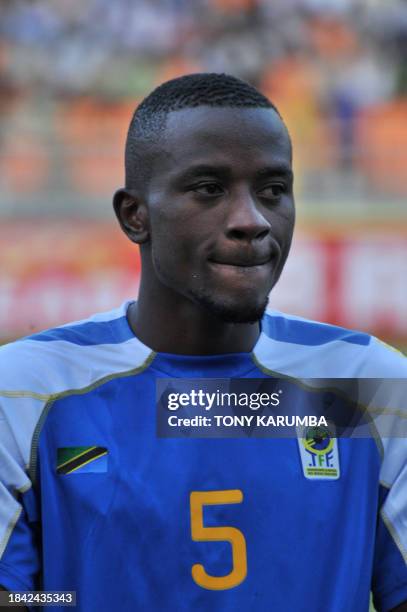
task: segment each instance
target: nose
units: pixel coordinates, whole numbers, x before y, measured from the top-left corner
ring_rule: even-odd
[[[225,233],[229,239],[245,241],[261,240],[267,236],[270,232],[271,227],[267,219],[263,216],[250,193],[247,193],[238,195],[230,204],[229,213],[227,219]]]

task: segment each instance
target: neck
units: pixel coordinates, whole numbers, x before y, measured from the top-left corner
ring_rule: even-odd
[[[162,295],[153,296],[141,282],[138,302],[131,305],[127,315],[130,327],[141,342],[156,352],[162,352],[187,355],[212,355],[226,353],[251,352],[260,334],[260,323],[228,323],[224,322],[204,308],[183,297],[169,291],[165,301]]]

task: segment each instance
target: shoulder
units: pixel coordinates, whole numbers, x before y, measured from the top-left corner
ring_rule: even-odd
[[[8,456],[17,458],[21,465],[30,465],[30,454],[35,446],[34,441],[36,433],[47,413],[47,406],[66,392],[77,391],[83,392],[116,376],[131,374],[143,370],[149,362],[151,351],[137,340],[127,323],[126,315],[127,303],[120,308],[63,326],[47,330],[38,334],[20,340],[0,348],[0,437],[7,450]]]
[[[357,331],[278,312],[270,312],[265,315],[262,322],[262,334],[254,352],[258,362],[271,370],[292,376],[349,378],[354,377],[403,378],[407,377],[407,359],[398,351],[371,335]]]
[[[123,304],[120,308],[107,312],[94,315],[86,319],[44,331],[17,341],[0,348],[0,396],[30,396],[41,399],[60,393],[68,389],[82,388],[110,374],[130,369],[135,362],[144,360],[149,352],[134,336],[127,322],[126,315],[127,304]]]

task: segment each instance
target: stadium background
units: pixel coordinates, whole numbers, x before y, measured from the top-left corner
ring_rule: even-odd
[[[111,195],[123,182],[123,150],[126,131],[135,103],[162,81],[193,71],[226,71],[253,82],[280,107],[294,141],[298,222],[291,258],[270,305],[289,312],[371,332],[400,347],[407,347],[407,180],[407,5],[401,0],[137,0],[42,1],[1,0],[0,15],[0,342],[118,305],[124,298],[136,296],[139,270],[137,250],[120,232],[111,211]]]
[[[161,81],[193,71],[226,71],[248,80],[264,91],[279,106],[294,140],[298,225],[291,257],[270,306],[301,315],[372,332],[399,346],[407,345],[407,209],[405,205],[407,159],[407,5],[401,1],[311,0],[138,0],[100,0],[60,2],[55,1],[3,0],[0,6],[0,221],[0,336],[3,341],[114,306],[138,291],[138,251],[121,234],[111,212],[111,194],[123,181],[123,148],[127,126],[136,102]]]

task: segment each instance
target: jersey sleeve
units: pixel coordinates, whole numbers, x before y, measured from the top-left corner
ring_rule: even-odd
[[[386,405],[377,421],[380,431],[386,435],[382,438],[383,458],[380,473],[380,504],[378,518],[372,584],[375,607],[380,612],[387,612],[407,600],[407,442],[406,438],[407,426],[407,376],[403,376],[406,360],[400,356],[400,370],[394,370],[395,375],[393,380],[383,380],[377,400],[382,407]]]
[[[0,585],[9,590],[25,591],[38,589],[39,563],[38,521],[37,502],[32,483],[28,475],[27,468],[32,436],[30,419],[23,420],[26,412],[32,413],[31,399],[0,396]]]
[[[407,600],[407,447],[405,438],[392,440],[391,459],[393,463],[394,479],[391,484],[383,482],[380,486],[381,505],[378,518],[373,574],[372,588],[375,606],[379,612],[387,612]]]
[[[372,578],[373,599],[376,609],[380,612],[388,612],[407,600],[407,420],[407,359],[396,350],[375,339],[374,343],[375,361],[383,377],[373,403],[380,407],[380,414],[375,414],[375,420],[380,436],[383,449],[383,455],[380,473],[379,496],[379,507]]]

